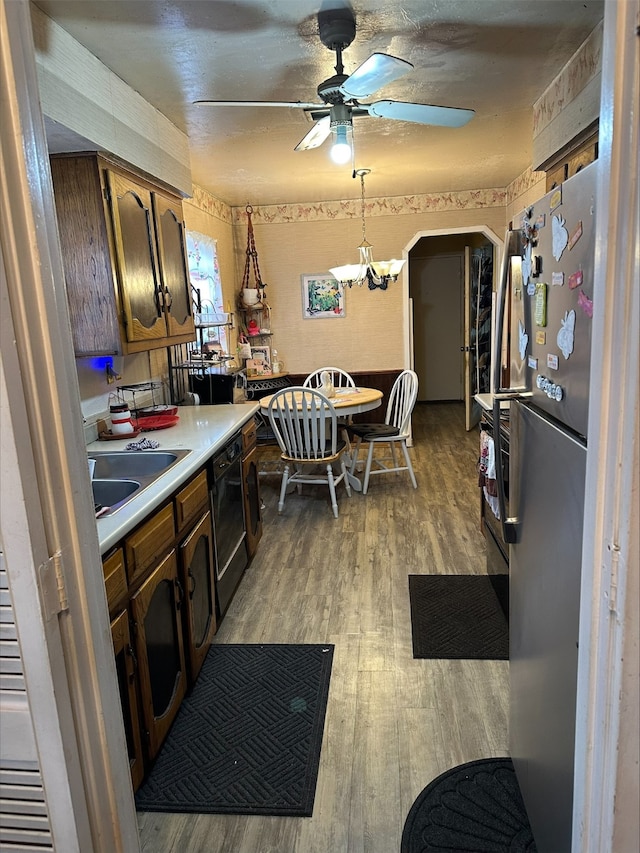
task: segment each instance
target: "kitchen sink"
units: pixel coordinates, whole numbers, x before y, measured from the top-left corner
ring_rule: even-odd
[[[89,453],[89,458],[94,459],[96,463],[94,473],[94,479],[114,479],[147,477],[162,474],[191,451],[188,450],[170,451],[101,451]]]
[[[92,484],[96,514],[112,514],[150,485],[173,466],[191,452],[190,450],[177,450],[173,451],[98,451],[89,453],[88,458],[95,461]]]
[[[92,479],[92,485],[93,493],[97,511],[99,507],[108,507],[113,511],[138,492],[141,486],[140,482],[134,480],[124,479]]]

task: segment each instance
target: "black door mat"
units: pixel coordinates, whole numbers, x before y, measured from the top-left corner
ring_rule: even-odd
[[[334,645],[230,645],[211,646],[192,692],[184,701],[151,771],[136,795],[136,807],[140,811],[311,816],[313,809],[333,655]]]
[[[510,758],[494,758],[473,761],[450,769],[431,782],[420,794],[409,811],[402,834],[401,853],[517,853],[536,853],[536,847],[512,762]]]
[[[508,594],[508,575],[409,575],[409,587],[414,658],[469,659],[490,659],[507,660],[509,651],[508,622],[500,603],[500,597],[496,593],[496,588],[500,589],[502,598]]]

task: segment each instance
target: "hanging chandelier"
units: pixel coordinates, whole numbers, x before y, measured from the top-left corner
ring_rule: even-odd
[[[399,274],[406,260],[373,261],[372,246],[366,239],[365,224],[365,196],[364,179],[366,175],[370,173],[371,169],[357,169],[354,174],[360,177],[361,189],[362,241],[358,248],[360,255],[360,262],[356,264],[349,264],[329,269],[332,274],[342,286],[346,285],[351,288],[354,284],[362,286],[366,281],[370,290],[378,288],[386,291],[389,281],[396,281]]]

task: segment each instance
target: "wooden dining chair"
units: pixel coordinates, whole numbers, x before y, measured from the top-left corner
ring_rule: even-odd
[[[355,381],[350,374],[340,368],[329,366],[314,371],[307,376],[303,383],[303,387],[319,388],[322,384],[321,374],[326,371],[330,374],[331,380],[335,388],[356,387]]]
[[[278,510],[280,514],[283,510],[287,489],[290,484],[296,484],[300,494],[302,484],[328,484],[334,517],[339,517],[335,486],[344,481],[348,496],[351,495],[344,456],[346,442],[338,436],[338,426],[336,412],[329,399],[317,390],[301,386],[285,388],[273,395],[268,408],[268,418],[281,450],[281,458],[285,464],[282,477]],[[337,464],[340,468],[340,473],[336,475],[333,468]]]
[[[353,424],[350,428],[351,435],[355,437],[355,444],[352,445],[350,474],[354,474],[357,464],[360,445],[367,441],[369,445],[362,486],[363,495],[367,493],[370,477],[378,474],[408,471],[413,487],[417,489],[417,483],[406,444],[409,435],[411,415],[417,398],[418,382],[417,374],[411,370],[404,370],[396,379],[391,391],[384,423],[363,423]],[[374,449],[381,444],[389,444],[390,457],[374,457]],[[396,450],[398,443],[404,457],[405,465],[398,465]]]

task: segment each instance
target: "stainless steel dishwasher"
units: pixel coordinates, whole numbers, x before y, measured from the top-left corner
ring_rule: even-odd
[[[241,434],[237,433],[213,459],[213,487],[211,498],[214,521],[214,536],[216,556],[216,589],[218,606],[220,617],[225,613],[248,563],[247,550],[245,544],[245,530],[241,471],[242,441]]]

